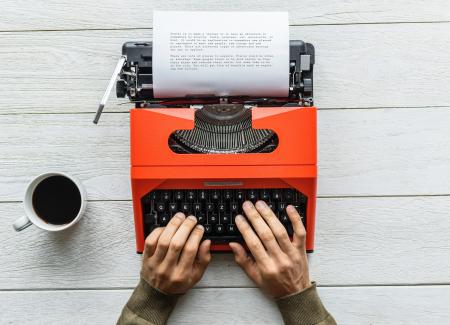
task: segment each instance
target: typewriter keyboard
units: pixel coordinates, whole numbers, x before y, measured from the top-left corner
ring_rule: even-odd
[[[152,191],[142,198],[145,237],[156,227],[165,226],[174,214],[178,212],[196,216],[198,223],[204,226],[205,231],[204,235],[205,239],[211,239],[212,243],[217,244],[243,240],[234,222],[235,215],[242,214],[242,204],[246,199],[254,203],[258,200],[263,200],[271,207],[275,214],[286,228],[289,235],[293,234],[292,225],[286,213],[286,206],[292,204],[301,215],[303,223],[305,224],[307,198],[297,190],[284,188],[285,189],[208,189],[156,190]]]

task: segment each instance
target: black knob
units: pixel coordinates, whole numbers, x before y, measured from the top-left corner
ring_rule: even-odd
[[[116,84],[116,94],[118,98],[123,98],[125,97],[127,93],[127,89],[125,80],[118,80]]]

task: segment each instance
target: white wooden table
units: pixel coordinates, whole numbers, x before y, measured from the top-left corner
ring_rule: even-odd
[[[124,41],[152,39],[152,9],[205,10],[289,10],[292,37],[312,42],[316,46],[315,97],[318,108],[319,148],[319,173],[316,251],[310,258],[312,278],[318,282],[324,303],[340,324],[449,324],[450,310],[450,4],[447,0],[423,1],[312,1],[251,0],[247,1],[132,1],[31,1],[3,0],[0,4],[0,238],[0,324],[113,324],[138,279],[140,256],[135,254],[129,180],[128,103],[112,100],[98,127],[92,124],[94,113]],[[273,303],[262,295],[237,267],[229,255],[216,256],[203,279],[178,305],[171,319],[171,324],[255,324],[280,323],[281,319]],[[87,188],[89,200],[86,217],[75,228],[62,233],[50,234],[32,227],[20,233],[14,233],[10,223],[23,214],[21,200],[27,182],[39,173],[55,170],[65,171],[78,176]]]

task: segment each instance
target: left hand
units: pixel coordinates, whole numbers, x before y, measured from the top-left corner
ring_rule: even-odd
[[[205,270],[211,259],[210,248],[211,240],[205,240],[200,244],[204,231],[203,226],[195,224],[198,222],[194,216],[185,217],[184,213],[176,213],[165,228],[157,228],[146,238],[143,259],[141,274],[142,278],[153,287],[167,294],[182,294],[186,292],[196,284],[201,278]]]

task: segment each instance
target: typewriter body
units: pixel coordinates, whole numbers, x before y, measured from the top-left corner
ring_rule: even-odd
[[[291,235],[293,230],[285,210],[288,204],[294,205],[300,213],[307,232],[306,247],[310,253],[314,248],[314,238],[317,170],[316,109],[313,105],[313,79],[314,49],[312,45],[301,41],[290,41],[289,81],[289,95],[285,98],[220,97],[154,98],[152,76],[152,42],[128,42],[123,45],[121,58],[113,75],[118,97],[127,97],[136,105],[130,111],[131,178],[137,253],[143,253],[145,237],[156,227],[165,226],[175,212],[179,211],[196,216],[205,229],[205,238],[211,238],[213,251],[229,251],[228,242],[242,240],[233,218],[242,211],[242,203],[246,200],[252,201],[263,200],[267,202]]]

